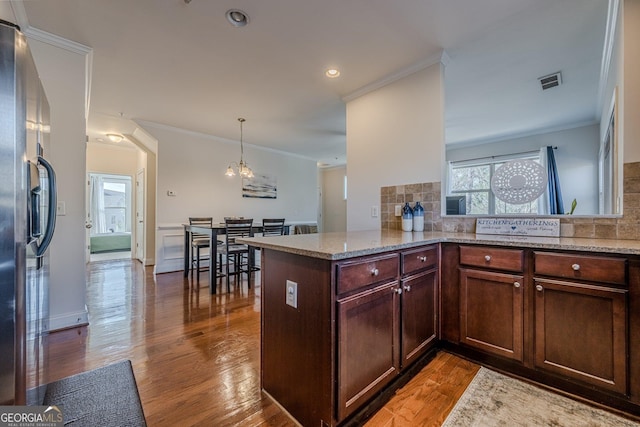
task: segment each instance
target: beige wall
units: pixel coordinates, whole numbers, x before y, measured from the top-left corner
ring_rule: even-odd
[[[87,172],[113,174],[130,176],[134,181],[138,165],[138,149],[124,146],[96,143],[87,143],[86,162]]]
[[[623,78],[622,109],[624,116],[621,122],[624,147],[624,162],[627,163],[640,161],[640,48],[640,0],[625,0],[623,6],[623,45],[624,59]]]
[[[50,278],[50,328],[57,329],[86,324],[88,320],[85,302],[85,190],[86,170],[85,143],[86,137],[85,104],[86,54],[74,52],[42,42],[29,39],[30,47],[50,105],[51,113],[51,162],[56,170],[58,189],[58,200],[66,204],[66,215],[57,217],[55,233],[50,248],[51,257]]]
[[[387,186],[423,182],[441,181],[442,169],[444,161],[444,100],[443,65],[439,63],[374,91],[366,94],[347,103],[347,153],[349,198],[347,206],[347,227],[349,231],[381,228],[380,217],[373,219],[370,213],[372,207],[380,207],[380,188]]]
[[[347,226],[346,222],[347,214],[347,202],[344,198],[344,178],[347,173],[346,166],[343,166],[321,170],[322,214],[321,232],[331,232],[346,231]]]

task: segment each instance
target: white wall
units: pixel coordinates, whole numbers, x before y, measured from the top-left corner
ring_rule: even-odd
[[[442,167],[444,160],[444,101],[443,66],[439,63],[353,100],[347,103],[347,148],[348,182],[347,227],[349,231],[381,228],[380,218],[371,218],[371,206],[380,207],[380,188],[384,186],[441,181]]]
[[[58,201],[64,201],[66,205],[66,215],[57,217],[56,228],[50,249],[51,254],[50,309],[50,329],[59,329],[88,323],[85,302],[85,183],[85,138],[86,133],[85,112],[85,55],[72,52],[40,41],[28,40],[49,102],[51,111],[51,162],[56,170],[58,189]]]
[[[554,152],[559,173],[565,211],[570,207],[573,199],[577,199],[576,215],[593,215],[598,213],[598,160],[599,138],[599,124],[576,128],[490,143],[458,148],[453,147],[446,150],[446,161],[457,161],[522,152],[537,151],[541,148],[549,145],[559,147]]]
[[[347,202],[344,198],[344,178],[347,173],[346,166],[341,166],[321,170],[322,214],[322,221],[321,228],[322,232],[342,232],[346,231],[347,225]]]
[[[189,216],[211,216],[216,221],[223,221],[225,216],[241,216],[254,218],[255,222],[261,222],[262,218],[283,217],[289,222],[316,222],[318,210],[318,175],[315,161],[261,149],[245,144],[244,158],[256,174],[268,174],[277,177],[277,199],[242,198],[240,176],[228,177],[223,174],[231,161],[240,161],[240,144],[196,133],[165,127],[146,127],[146,131],[158,140],[157,168],[157,207],[156,272],[164,272],[182,269],[183,231],[181,224],[188,222]],[[175,192],[176,196],[167,196],[169,190]]]

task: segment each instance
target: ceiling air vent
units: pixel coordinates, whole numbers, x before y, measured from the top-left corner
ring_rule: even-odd
[[[540,82],[543,91],[560,85],[562,83],[561,72],[557,72],[552,74],[538,78]]]

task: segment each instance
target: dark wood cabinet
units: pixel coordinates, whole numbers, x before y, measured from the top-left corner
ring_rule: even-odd
[[[522,362],[523,360],[524,309],[523,276],[495,272],[460,268],[460,342],[483,351]]]
[[[582,284],[547,280],[535,280],[536,291],[535,302],[535,363],[536,367],[620,393],[627,393],[627,368],[626,363],[627,347],[626,343],[627,329],[626,290],[607,288]]]
[[[338,302],[338,340],[339,344],[338,367],[338,419],[343,419],[368,400],[395,378],[401,368],[398,353],[400,339],[399,334],[399,300],[400,296],[398,282],[394,281],[363,292]]]
[[[470,242],[466,240],[424,245],[343,259],[327,259],[264,248],[261,270],[261,383],[264,391],[282,405],[301,425],[334,426],[358,423],[403,384],[406,378],[419,370],[429,351],[442,348],[487,365],[569,394],[640,415],[640,293],[640,256],[535,247]],[[287,281],[297,282],[297,307],[286,304]]]
[[[437,344],[438,318],[438,276],[436,268],[407,278],[403,278],[402,283],[401,313],[402,325],[402,348],[401,363],[402,367],[408,366],[420,357],[428,350]]]
[[[363,258],[340,263],[336,266],[338,286],[337,314],[338,334],[338,419],[343,420],[378,393],[405,368],[409,366],[437,343],[438,278],[437,274],[438,256],[438,247],[433,245],[403,252]],[[353,293],[353,289],[359,289],[358,293]]]
[[[628,309],[628,290],[626,286],[626,260],[619,258],[568,255],[554,253],[536,252],[534,277],[535,295],[533,301],[535,322],[534,367],[622,394],[628,394],[627,336]],[[560,279],[539,277],[543,275],[556,277]],[[613,286],[606,283],[612,283],[623,286]]]

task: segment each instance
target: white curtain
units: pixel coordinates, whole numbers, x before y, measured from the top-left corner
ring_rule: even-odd
[[[91,234],[97,234],[106,233],[105,203],[104,198],[104,184],[102,179],[100,176],[92,175],[90,177],[90,217],[92,224]]]

